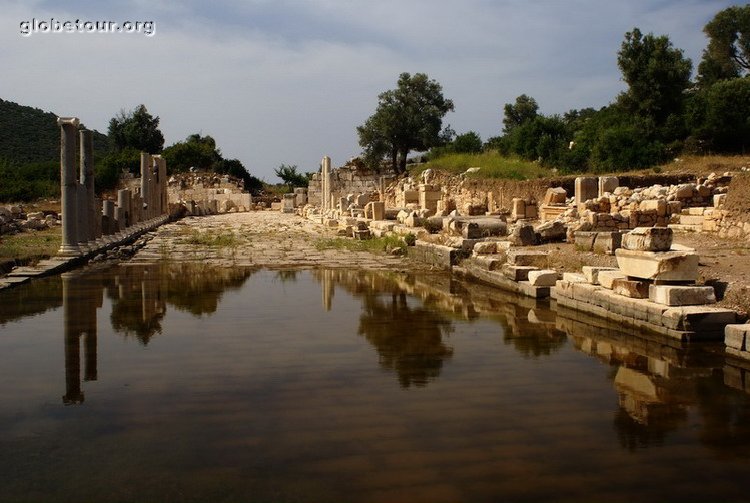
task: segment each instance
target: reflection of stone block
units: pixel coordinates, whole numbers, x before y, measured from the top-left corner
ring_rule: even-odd
[[[622,246],[627,249],[632,250],[655,251],[669,251],[672,245],[673,237],[673,229],[666,227],[638,227],[627,233],[622,238]]]
[[[686,251],[678,251],[658,252],[634,250],[628,250],[621,248],[615,251],[619,268],[626,275],[636,278],[667,281],[695,281],[698,274],[699,257],[694,252]]]
[[[656,303],[669,306],[700,305],[711,304],[716,302],[714,288],[710,286],[684,286],[662,285],[650,285],[649,294],[649,300]]]

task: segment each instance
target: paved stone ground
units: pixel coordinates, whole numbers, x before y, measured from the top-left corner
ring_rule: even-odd
[[[329,238],[335,238],[337,229],[332,229],[296,215],[272,211],[258,211],[197,217],[187,217],[177,222],[161,226],[155,233],[154,238],[132,258],[133,263],[151,262],[164,259],[207,262],[221,266],[254,266],[272,268],[307,268],[320,267],[404,270],[425,269],[423,265],[402,257],[336,248],[320,249],[320,241]],[[220,242],[210,244],[212,238]]]

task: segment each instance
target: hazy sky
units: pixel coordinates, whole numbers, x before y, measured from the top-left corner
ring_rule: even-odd
[[[240,159],[252,174],[276,183],[273,169],[282,163],[298,165],[303,172],[317,169],[321,156],[330,155],[336,167],[360,152],[355,129],[374,111],[379,93],[394,87],[400,72],[424,72],[442,84],[445,96],[454,100],[456,110],[445,119],[458,133],[474,130],[484,139],[501,133],[502,106],[524,92],[537,100],[543,113],[562,113],[572,108],[605,106],[624,88],[615,58],[625,32],[637,26],[645,33],[665,34],[697,64],[706,41],[702,28],[718,11],[734,3],[721,0],[453,0],[306,0],[224,0],[200,1],[136,0],[113,2],[102,0],[68,1],[0,0],[0,98],[79,118],[89,127],[106,133],[109,119],[122,109],[130,110],[142,102],[160,121],[167,145],[197,132],[214,136],[225,157]],[[19,23],[34,19],[50,21],[153,21],[156,33],[35,33],[22,37]]]

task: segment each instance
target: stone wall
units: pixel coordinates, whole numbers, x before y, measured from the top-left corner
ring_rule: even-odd
[[[251,195],[243,190],[243,183],[240,179],[225,175],[219,175],[211,173],[190,173],[188,174],[177,174],[170,177],[168,181],[167,194],[169,204],[177,204],[192,201],[196,202],[205,209],[216,206],[221,212],[222,205],[226,208],[231,207],[246,211],[251,208],[252,200]]]
[[[350,194],[358,194],[379,193],[380,190],[381,178],[384,178],[385,184],[389,184],[394,178],[394,174],[381,174],[353,164],[347,164],[347,165],[331,170],[330,176],[331,184],[331,197],[335,201]],[[308,187],[308,203],[317,206],[322,206],[321,196],[322,192],[321,181],[321,172],[313,174]]]

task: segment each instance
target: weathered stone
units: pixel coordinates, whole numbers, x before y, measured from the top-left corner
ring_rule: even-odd
[[[614,281],[618,279],[627,279],[627,275],[623,274],[619,269],[614,269],[610,270],[601,270],[597,273],[596,277],[598,284],[603,287],[612,290]]]
[[[527,281],[528,279],[529,272],[532,271],[538,270],[538,268],[530,266],[523,266],[507,264],[502,265],[502,272],[504,276],[514,281]]]
[[[622,238],[622,247],[629,250],[658,251],[669,251],[671,247],[673,239],[673,229],[666,227],[638,227],[627,233]]]
[[[567,229],[565,225],[562,221],[556,220],[543,223],[536,228],[536,232],[540,237],[542,242],[559,241],[563,241],[566,237],[567,233]]]
[[[473,248],[473,253],[476,255],[495,254],[497,251],[497,246],[496,242],[490,241],[485,242],[480,242],[475,244]]]
[[[528,272],[528,280],[532,286],[545,286],[550,287],[555,285],[558,278],[558,273],[554,270],[544,269],[542,270],[533,270]]]
[[[613,193],[619,184],[619,178],[612,176],[600,176],[598,180],[598,194],[600,197],[607,193]]]
[[[514,220],[522,219],[526,218],[526,204],[524,200],[520,198],[513,198],[511,204],[511,219]]]
[[[372,206],[372,216],[373,220],[385,220],[385,202],[379,201],[371,202]]]
[[[608,267],[590,266],[582,266],[582,272],[586,278],[587,282],[593,285],[598,285],[599,281],[598,277],[600,272],[605,271],[617,271],[617,268]]]
[[[583,203],[588,200],[598,198],[598,179],[594,177],[577,177],[575,180],[575,205],[580,208]]]
[[[649,294],[649,282],[626,279],[615,279],[612,283],[612,291],[616,294],[631,298],[642,299],[648,298]]]
[[[725,337],[724,341],[726,346],[740,351],[747,351],[748,347],[747,341],[748,343],[747,337],[750,332],[750,324],[730,324],[725,327]]]
[[[603,232],[596,232],[592,250],[596,253],[600,253],[609,255],[613,255],[616,250],[621,247],[621,242],[623,234],[619,231],[607,231]]]
[[[544,203],[546,205],[564,205],[566,202],[567,192],[563,187],[559,187],[548,188],[545,194]]]
[[[698,274],[699,257],[694,252],[686,251],[677,251],[659,252],[635,250],[629,250],[621,248],[615,251],[619,268],[626,275],[635,278],[666,281],[695,281]]]
[[[477,239],[481,237],[481,231],[478,224],[474,222],[466,222],[462,227],[461,231],[464,238],[471,239]]]
[[[640,202],[639,207],[640,211],[651,211],[655,212],[657,216],[662,217],[667,214],[667,201],[664,199],[655,199],[651,200],[645,200]]]
[[[649,300],[659,304],[670,306],[703,305],[716,303],[716,300],[714,288],[710,286],[685,286],[663,285],[650,285],[649,290]]]
[[[521,246],[528,246],[536,244],[536,232],[531,224],[523,223],[524,224],[519,224],[514,227],[513,231],[509,237],[509,239],[514,245]]]
[[[577,273],[563,272],[563,281],[570,283],[585,283],[586,279],[584,275]]]
[[[519,266],[531,266],[542,269],[546,269],[548,266],[548,254],[546,251],[526,250],[510,250],[507,255],[509,264]]]
[[[726,325],[736,323],[736,312],[732,310],[723,308],[700,306],[685,306],[683,307],[670,307],[664,311],[662,321],[663,325],[669,328],[677,330],[700,331],[714,331],[721,330],[723,334]]]

